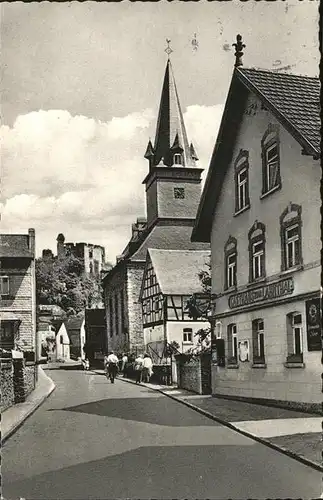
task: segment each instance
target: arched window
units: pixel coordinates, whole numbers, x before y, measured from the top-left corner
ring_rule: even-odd
[[[248,234],[249,244],[249,282],[253,282],[258,280],[264,278],[266,274],[265,269],[265,224],[255,221]]]
[[[282,257],[281,268],[282,271],[294,268],[302,264],[302,253],[301,228],[302,224],[301,217],[301,206],[290,203],[281,215],[280,220],[281,248]]]
[[[235,183],[235,214],[245,209],[249,208],[250,204],[249,195],[249,152],[245,150],[241,149],[235,161],[234,167]]]
[[[224,286],[226,290],[233,287],[237,286],[237,239],[230,236],[227,241],[224,248],[225,273]]]
[[[280,154],[279,131],[278,125],[269,124],[269,125],[261,141],[262,153],[262,194],[264,195],[281,187],[280,166]]]

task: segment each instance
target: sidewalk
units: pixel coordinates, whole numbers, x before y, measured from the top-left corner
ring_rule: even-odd
[[[239,432],[319,470],[323,471],[322,460],[322,418],[316,414],[310,414],[297,411],[244,402],[223,399],[206,395],[200,395],[172,386],[168,386],[146,383],[140,385],[160,392],[169,397]],[[117,379],[130,383],[135,383],[133,380],[121,377]],[[104,370],[92,370],[98,374],[103,374]]]
[[[45,400],[53,391],[55,389],[55,385],[51,379],[44,373],[43,369],[39,365],[38,380],[36,387],[23,403],[19,403],[5,410],[1,416],[1,439],[2,445],[24,422]]]

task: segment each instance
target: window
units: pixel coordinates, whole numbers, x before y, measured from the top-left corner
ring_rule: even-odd
[[[0,334],[0,347],[6,350],[10,350],[14,348],[14,332],[15,330],[13,321],[3,321],[2,319],[1,323]]]
[[[192,328],[184,328],[183,331],[183,342],[186,343],[193,343],[193,333]]]
[[[303,362],[303,333],[302,314],[299,312],[293,312],[287,315],[287,343],[288,351],[287,362]]]
[[[279,141],[278,130],[278,126],[270,124],[266,132],[263,137],[261,142],[262,148],[263,181],[262,194],[265,194],[274,190],[281,186],[280,171]]]
[[[3,295],[9,295],[9,277],[7,276],[1,276],[0,279],[0,294]]]
[[[253,364],[261,363],[265,363],[264,337],[264,319],[257,319],[252,322],[253,351]]]
[[[93,264],[91,261],[89,264],[89,270],[90,274],[93,274]]]
[[[175,153],[173,158],[175,166],[176,165],[182,165],[182,155],[179,153]]]
[[[63,344],[63,335],[60,335],[60,344]]]
[[[249,164],[248,160],[249,152],[241,149],[235,162],[235,213],[239,212],[244,209],[249,207],[250,203],[249,196]]]
[[[248,236],[249,240],[249,282],[256,281],[265,277],[265,225],[257,221],[256,220],[249,232]]]
[[[94,260],[94,274],[97,275],[99,274],[99,262],[98,260]]]
[[[284,271],[293,268],[302,264],[301,232],[301,207],[298,205],[290,203],[288,207],[284,211],[280,218],[281,241],[282,259],[281,270]]]
[[[93,258],[93,251],[91,248],[89,251],[89,257],[90,259]]]
[[[230,236],[227,241],[225,245],[224,251],[225,255],[224,254],[225,268],[225,290],[236,286],[237,284],[237,240],[231,236]]]
[[[175,187],[174,190],[174,198],[177,199],[185,199],[185,192],[184,188],[180,187]]]
[[[229,324],[228,327],[228,364],[232,363],[236,364],[237,362],[237,354],[238,350],[237,337],[237,328],[236,324]]]

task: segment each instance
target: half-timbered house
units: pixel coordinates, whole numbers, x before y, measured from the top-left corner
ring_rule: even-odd
[[[174,341],[179,345],[178,350],[184,352],[196,345],[198,340],[196,334],[199,329],[208,327],[209,323],[204,320],[194,320],[188,315],[187,302],[191,295],[202,292],[202,285],[198,275],[202,271],[206,271],[210,255],[210,251],[202,251],[148,249],[140,296],[142,306],[144,338],[145,348],[157,364],[165,359],[165,347]]]

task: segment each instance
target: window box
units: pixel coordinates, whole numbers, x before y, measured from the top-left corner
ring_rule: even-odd
[[[250,210],[250,204],[247,205],[239,210],[235,211],[233,215],[233,217],[235,217],[248,210],[249,208]]]
[[[263,369],[267,368],[267,366],[265,362],[259,362],[255,363],[255,361],[252,365],[252,368],[257,369]]]
[[[266,198],[275,192],[281,189],[281,183],[280,183],[271,189],[261,194],[260,198],[261,200]]]
[[[303,363],[303,354],[301,353],[297,353],[299,354],[288,354],[287,358],[286,359],[286,363]]]
[[[24,354],[24,358],[26,362],[35,362],[35,352],[33,351],[24,351],[23,356]]]
[[[254,356],[253,359],[253,364],[258,364],[256,365],[260,364],[265,365],[265,358],[260,356]]]

